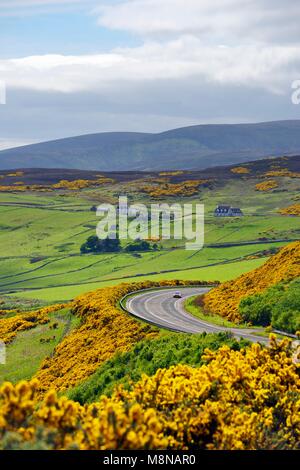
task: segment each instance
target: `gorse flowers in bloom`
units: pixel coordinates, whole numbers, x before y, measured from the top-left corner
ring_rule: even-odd
[[[95,187],[99,185],[105,184],[114,183],[114,179],[105,177],[99,175],[99,178],[95,180],[86,180],[82,179],[70,181],[66,180],[62,180],[52,186],[52,188],[57,189],[61,189],[78,190],[86,188]]]
[[[65,397],[58,398],[54,391],[49,391],[41,403],[37,402],[38,381],[22,382],[15,386],[5,383],[0,389],[0,435],[2,448],[10,449],[25,448],[102,450],[113,449],[228,449],[233,450],[256,449],[299,449],[300,425],[299,367],[292,362],[290,342],[286,341],[278,344],[273,336],[269,351],[256,344],[236,352],[225,346],[214,352],[206,350],[204,357],[206,363],[200,367],[180,365],[158,370],[152,377],[144,376],[128,390],[117,388],[111,398],[103,396],[95,403],[83,406]]]
[[[20,181],[13,183],[13,185],[0,185],[0,192],[17,192],[34,191],[43,192],[52,191],[57,189],[61,189],[74,191],[79,190],[90,188],[96,188],[102,185],[112,184],[116,181],[114,179],[99,175],[97,179],[93,180],[84,179],[72,180],[73,181],[65,180],[61,180],[57,183],[52,184],[48,185],[36,184],[26,184]],[[22,176],[23,172],[18,172],[18,173],[7,175],[8,176]]]
[[[166,181],[156,181],[160,184],[152,185],[145,185],[141,186],[141,191],[146,193],[155,198],[166,196],[182,196],[187,197],[195,195],[199,192],[199,186],[207,184],[211,181],[207,180],[189,180],[178,183],[170,183]]]
[[[286,168],[283,168],[279,169],[271,170],[265,173],[265,176],[270,177],[285,177],[296,178],[300,178],[300,172],[293,172]]]
[[[161,172],[160,171],[159,176],[176,176],[184,174],[184,171],[180,170],[175,170],[177,171],[169,171]]]
[[[256,184],[255,189],[258,191],[268,191],[274,189],[278,187],[278,183],[274,180],[270,180],[266,181]]]
[[[248,168],[244,167],[236,167],[229,170],[234,174],[242,174],[240,175],[247,174],[248,174],[252,171]]]
[[[300,216],[300,204],[298,203],[292,205],[282,209],[279,211],[282,215],[299,216]]]

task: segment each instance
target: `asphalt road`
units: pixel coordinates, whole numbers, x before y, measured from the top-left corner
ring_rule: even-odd
[[[155,291],[146,291],[136,295],[127,299],[125,306],[128,312],[141,319],[154,324],[160,327],[180,332],[191,333],[200,333],[205,332],[209,333],[230,332],[237,338],[243,338],[253,342],[260,342],[266,344],[268,343],[268,338],[256,335],[254,329],[229,328],[215,325],[197,318],[188,313],[184,307],[185,300],[189,297],[202,294],[209,291],[209,288],[192,287],[194,288],[181,288],[180,292],[183,298],[179,299],[174,298],[174,294],[178,289],[162,289]]]

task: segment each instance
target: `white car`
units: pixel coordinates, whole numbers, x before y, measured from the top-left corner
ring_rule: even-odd
[[[182,296],[180,292],[181,291],[176,291],[173,297],[174,298],[182,298]]]

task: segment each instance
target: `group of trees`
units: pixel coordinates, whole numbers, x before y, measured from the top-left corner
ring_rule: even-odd
[[[104,239],[100,239],[96,236],[90,236],[85,243],[83,243],[80,249],[82,254],[94,253],[118,252],[122,251],[122,247],[119,238],[113,239],[108,238]],[[136,240],[129,244],[125,247],[124,251],[129,253],[134,252],[140,252],[144,251],[157,250],[159,245],[153,244],[145,240]]]
[[[107,238],[102,240],[103,239],[100,239],[96,236],[90,236],[85,243],[81,246],[80,250],[82,254],[95,253],[113,252],[117,252],[121,251],[121,246],[120,241],[118,238],[114,239]]]

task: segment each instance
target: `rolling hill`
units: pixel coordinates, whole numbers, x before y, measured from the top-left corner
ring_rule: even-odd
[[[136,133],[101,133],[68,138],[11,149],[0,152],[0,169],[27,168],[57,168],[106,171],[151,171],[185,169],[202,169],[215,166],[233,164],[273,156],[300,154],[300,120],[252,124],[224,125],[201,125],[172,130],[158,134]]]

